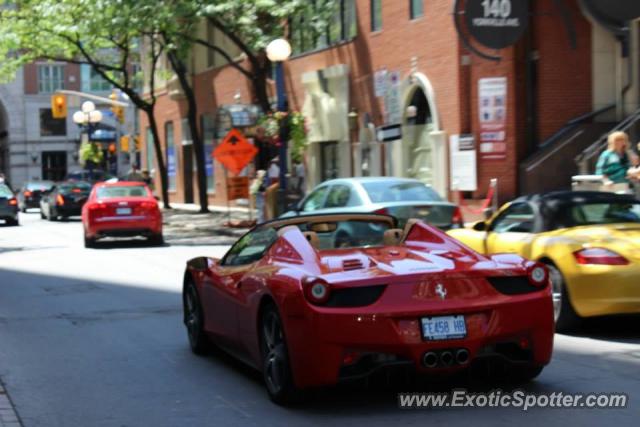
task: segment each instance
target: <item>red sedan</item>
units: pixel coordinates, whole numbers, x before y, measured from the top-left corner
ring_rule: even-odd
[[[337,384],[343,380],[365,377],[379,370],[403,367],[425,374],[451,374],[471,367],[500,364],[512,378],[523,382],[535,378],[551,359],[554,331],[553,309],[548,272],[544,266],[513,255],[482,256],[437,229],[417,220],[410,220],[404,229],[397,229],[395,218],[370,214],[333,214],[280,219],[260,225],[238,240],[221,260],[203,257],[189,261],[185,272],[183,294],[184,318],[191,349],[201,355],[213,344],[262,371],[270,397],[277,403],[285,403],[296,397],[300,389]],[[348,247],[341,236],[346,233],[350,236]]]
[[[114,183],[100,183],[95,185],[82,211],[85,247],[94,247],[97,239],[104,237],[129,237],[142,236],[147,237],[151,243],[159,245],[163,244],[162,225],[162,216],[157,202],[149,189],[144,183],[136,182],[118,182]]]

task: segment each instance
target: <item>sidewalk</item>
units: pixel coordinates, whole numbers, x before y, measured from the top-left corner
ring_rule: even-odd
[[[6,392],[2,383],[0,383],[0,427],[22,427],[22,424],[18,417],[18,416],[8,395]]]
[[[171,204],[172,210],[163,210],[163,233],[167,242],[176,245],[231,245],[240,237],[248,231],[248,227],[240,228],[233,228],[228,226],[228,221],[236,222],[248,220],[248,208],[232,208],[227,216],[227,210],[218,206],[210,206],[211,212],[204,214],[198,212],[199,208],[197,205],[177,204]]]

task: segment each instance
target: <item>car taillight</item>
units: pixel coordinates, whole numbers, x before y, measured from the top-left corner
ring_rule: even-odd
[[[305,296],[310,303],[317,305],[322,305],[326,303],[329,299],[331,291],[329,284],[324,281],[324,280],[316,278],[308,278],[303,281],[303,289]]]
[[[24,191],[24,196],[26,197],[30,197],[32,196],[32,192],[28,190],[26,191]]]
[[[534,286],[541,288],[545,287],[549,281],[549,272],[547,268],[544,264],[540,263],[535,263],[531,262],[527,269],[527,275],[530,283]]]
[[[106,205],[102,203],[96,203],[94,204],[89,204],[87,208],[90,214],[94,214],[101,213],[106,207]]]
[[[59,206],[63,206],[65,203],[64,199],[62,195],[58,194],[56,198],[56,204]]]
[[[142,202],[140,205],[140,207],[146,210],[153,210],[157,209],[158,206],[156,202]]]
[[[18,202],[17,203],[17,199],[13,198],[9,200],[9,205],[13,206],[17,206]]]
[[[460,207],[455,207],[452,218],[452,224],[461,228],[465,227],[464,226],[464,221],[462,213]]]
[[[600,248],[587,248],[574,252],[574,256],[578,264],[585,265],[628,265],[629,261],[621,255],[608,249]]]
[[[83,190],[79,188],[76,188],[72,189],[72,192],[75,193],[81,193],[82,191]]]

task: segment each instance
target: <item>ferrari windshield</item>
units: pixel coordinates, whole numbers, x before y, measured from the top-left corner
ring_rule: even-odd
[[[640,202],[611,202],[609,203],[588,203],[571,206],[570,210],[572,226],[608,224],[631,222],[640,223]]]

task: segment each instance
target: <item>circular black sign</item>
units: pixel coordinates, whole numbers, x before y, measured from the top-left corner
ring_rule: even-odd
[[[529,0],[466,0],[465,15],[468,30],[473,38],[486,47],[494,49],[503,49],[516,43],[524,33],[529,23]]]
[[[588,0],[587,2],[588,6],[601,15],[618,22],[626,22],[640,17],[640,1],[634,0]]]

